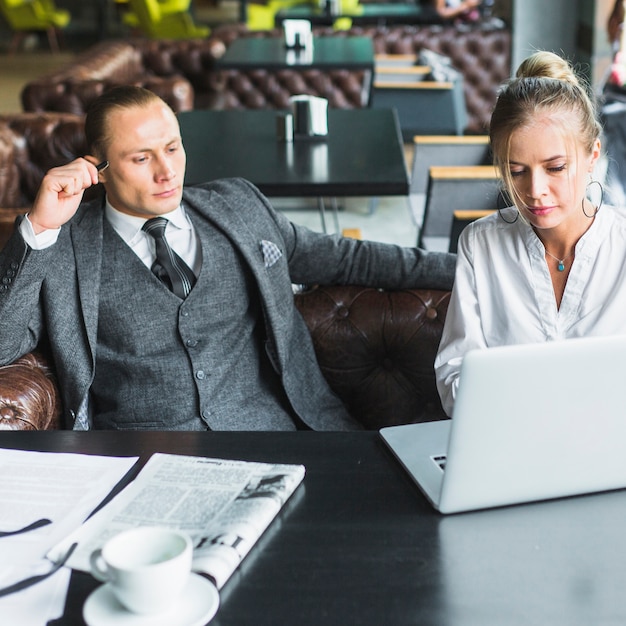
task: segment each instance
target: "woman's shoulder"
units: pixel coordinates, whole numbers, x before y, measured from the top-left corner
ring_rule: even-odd
[[[594,222],[599,225],[599,229],[603,231],[616,229],[616,230],[621,231],[626,230],[626,208],[620,207],[613,205],[602,205],[592,217],[595,217]]]
[[[519,213],[515,207],[509,207],[490,212],[468,224],[474,235],[483,234],[488,235],[491,233],[497,232],[503,229],[509,229],[519,221]],[[469,230],[467,227],[465,230]]]
[[[491,247],[495,245],[507,245],[504,243],[520,236],[519,227],[522,222],[516,207],[508,207],[494,211],[469,223],[461,232],[459,238],[459,248],[463,248],[469,250],[479,247]]]

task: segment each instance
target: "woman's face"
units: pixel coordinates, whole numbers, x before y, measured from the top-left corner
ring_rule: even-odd
[[[508,164],[519,210],[531,225],[537,230],[574,227],[584,216],[582,209],[586,187],[589,181],[589,176],[600,154],[600,143],[598,139],[589,155],[572,133],[569,137],[564,130],[578,128],[577,119],[573,113],[557,115],[545,114],[528,125],[518,129],[511,136],[509,160]],[[584,211],[590,215],[595,211],[590,204]]]

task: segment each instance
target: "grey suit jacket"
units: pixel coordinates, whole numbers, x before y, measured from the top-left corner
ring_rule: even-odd
[[[184,195],[185,204],[209,227],[218,227],[227,235],[249,265],[256,280],[266,322],[267,351],[295,410],[303,421],[313,429],[338,430],[355,427],[344,408],[328,387],[318,367],[308,332],[293,303],[292,284],[356,284],[390,288],[428,287],[450,289],[453,281],[455,256],[319,234],[293,224],[273,208],[254,186],[242,179],[228,179],[186,189]],[[94,375],[98,319],[103,219],[102,201],[83,203],[73,218],[62,228],[57,243],[45,250],[35,251],[27,245],[17,230],[0,254],[0,364],[5,364],[34,349],[44,340],[50,347],[63,399],[65,425],[70,428],[88,428],[85,415],[89,391]]]

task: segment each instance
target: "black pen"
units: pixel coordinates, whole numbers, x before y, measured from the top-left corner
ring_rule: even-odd
[[[105,160],[96,165],[96,168],[99,173],[100,172],[106,169],[109,165],[109,164],[108,160]]]

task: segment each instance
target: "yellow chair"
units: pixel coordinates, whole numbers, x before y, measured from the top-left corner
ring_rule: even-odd
[[[249,30],[270,30],[276,27],[275,16],[278,11],[298,5],[303,4],[308,4],[310,0],[260,0],[256,2],[249,2],[247,5],[247,19],[246,23]]]
[[[189,11],[190,0],[128,0],[129,9],[123,16],[124,23],[133,28],[138,29],[147,37],[157,39],[161,38],[172,39],[206,38],[211,31],[208,27],[196,25]]]
[[[58,33],[70,23],[71,15],[68,11],[56,8],[53,0],[0,0],[0,11],[5,18],[9,26],[14,32],[9,48],[9,55],[14,53],[28,33],[43,31],[47,33],[48,41],[52,52],[59,53]]]
[[[275,24],[275,9],[267,5],[253,3],[247,4],[247,26],[249,30],[270,30],[274,28]]]

